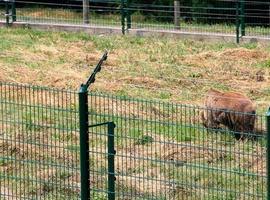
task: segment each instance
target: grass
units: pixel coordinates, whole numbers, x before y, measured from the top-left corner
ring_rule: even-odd
[[[269,84],[269,72],[268,61],[270,57],[270,47],[266,44],[244,44],[238,45],[226,42],[206,43],[201,41],[181,40],[177,41],[167,38],[146,38],[126,36],[97,36],[81,33],[47,32],[25,29],[0,29],[1,48],[0,61],[1,72],[0,80],[48,86],[58,88],[78,89],[80,83],[84,82],[105,49],[110,51],[109,58],[98,77],[92,90],[104,93],[117,94],[124,96],[170,101],[193,104],[201,104],[204,93],[210,88],[238,91],[247,95],[257,102],[259,113],[264,113],[268,105],[267,100],[270,96],[267,92]],[[257,80],[258,74],[263,77],[261,82]]]
[[[265,143],[264,139],[256,141],[236,141],[232,135],[203,131],[198,118],[199,109],[195,107],[181,106],[175,103],[185,103],[195,105],[202,105],[204,92],[213,87],[222,90],[234,90],[244,93],[257,102],[259,113],[264,113],[268,105],[270,67],[266,64],[270,57],[270,49],[268,44],[237,44],[224,42],[208,43],[202,41],[176,40],[168,38],[119,36],[88,35],[83,33],[74,33],[41,31],[26,29],[8,29],[2,28],[0,32],[0,57],[0,80],[5,81],[41,85],[56,88],[77,90],[80,84],[84,82],[105,49],[109,49],[109,57],[92,88],[97,93],[90,97],[90,117],[91,123],[113,120],[117,125],[115,142],[116,148],[117,189],[123,193],[119,193],[120,197],[128,193],[140,196],[142,200],[153,196],[159,199],[195,199],[201,196],[205,199],[234,199],[238,193],[232,192],[219,192],[215,187],[236,189],[241,192],[251,193],[245,197],[258,198],[265,193]],[[78,160],[79,146],[77,114],[78,106],[74,93],[63,93],[55,91],[35,89],[15,89],[10,93],[7,88],[0,90],[1,100],[9,102],[0,106],[1,119],[0,156],[23,160],[46,161],[49,165],[35,164],[23,164],[13,168],[16,162],[5,159],[0,161],[0,176],[16,174],[27,181],[27,177],[47,183],[39,185],[23,182],[2,181],[7,188],[1,188],[1,193],[10,192],[27,192],[34,196],[43,193],[47,199],[64,198],[76,199],[80,194],[76,187],[79,183],[78,169]],[[106,127],[92,129],[91,145],[92,155],[91,165],[94,172],[91,181],[94,189],[106,189],[106,155],[106,131]],[[103,199],[107,196],[101,192],[92,192],[93,199]],[[22,122],[15,125],[5,121]],[[55,183],[60,183],[63,187],[56,187]],[[56,163],[64,168],[54,167]],[[23,145],[16,143],[17,138]],[[44,146],[45,142],[53,147]],[[152,100],[141,100],[136,98],[150,99]],[[162,103],[154,100],[173,103]],[[22,191],[14,190],[21,187]],[[264,78],[257,79],[258,75]],[[123,97],[113,96],[119,94]],[[12,142],[7,142],[8,137]]]

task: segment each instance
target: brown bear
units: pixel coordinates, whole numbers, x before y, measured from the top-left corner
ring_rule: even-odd
[[[241,139],[245,135],[249,133],[253,133],[255,124],[256,114],[256,108],[253,102],[247,97],[239,93],[233,92],[221,92],[217,90],[211,89],[207,92],[204,102],[205,109],[201,112],[201,117],[203,125],[207,128],[216,129],[220,129],[222,124],[230,130],[235,132],[233,133],[237,139]]]

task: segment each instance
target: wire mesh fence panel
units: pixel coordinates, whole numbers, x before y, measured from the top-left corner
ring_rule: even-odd
[[[81,3],[76,4],[66,3],[63,1],[18,1],[16,2],[17,12],[17,21],[22,21],[36,23],[47,23],[68,24],[82,24],[83,22],[82,5]]]
[[[266,0],[259,1],[233,0],[223,0],[213,1],[209,0],[197,1],[171,1],[165,2],[156,1],[144,2],[137,0],[132,1],[128,0],[121,1],[119,0],[97,0],[85,1],[81,0],[67,1],[60,0],[54,1],[46,0],[38,1],[18,0],[15,4],[16,10],[12,11],[12,1],[10,1],[9,10],[10,18],[16,19],[16,21],[31,23],[67,24],[74,25],[86,25],[107,27],[122,28],[123,33],[125,29],[141,29],[157,31],[169,31],[200,34],[228,35],[235,36],[239,30],[239,36],[249,36],[269,38],[270,31],[269,24],[270,3]],[[0,21],[6,21],[6,10],[4,1],[0,1]]]
[[[245,26],[246,35],[249,36],[257,36],[269,38],[270,36],[270,2],[268,1],[246,1],[245,4],[245,10],[244,14],[245,22]]]
[[[235,2],[231,1],[219,1],[219,4],[214,5],[209,2],[205,1],[204,2],[195,4],[191,2],[180,2],[178,7],[176,10],[175,5],[167,5],[135,4],[130,4],[129,8],[131,15],[132,28],[139,28],[173,30],[177,30],[185,32],[208,33],[235,34],[235,23],[236,15]],[[175,16],[178,11],[178,18],[175,18]],[[178,19],[178,22],[174,21]],[[176,23],[178,24],[176,27]]]
[[[94,199],[107,199],[108,187],[107,179],[108,169],[108,163],[107,159],[108,155],[107,142],[107,127],[105,126],[100,126],[98,127],[90,128],[89,132],[90,134],[90,176],[91,192],[90,196]],[[90,118],[90,124],[92,120]]]
[[[203,108],[178,104],[132,99],[124,97],[90,94],[89,99],[89,113],[92,123],[97,123],[105,121],[114,121],[116,125],[115,142],[116,155],[115,159],[116,195],[118,199],[244,199],[266,199],[266,154],[265,121],[263,116],[256,116],[255,129],[250,132],[236,132],[225,126],[205,128],[200,117]],[[105,165],[105,159],[94,158],[97,172],[92,171],[93,182],[105,183],[102,179],[104,175],[99,175]],[[101,136],[97,134],[92,138],[97,152],[105,152],[104,140],[100,140]],[[232,113],[232,118],[245,120],[247,125],[255,115],[244,113]],[[237,139],[237,134],[243,134],[243,139]],[[96,153],[96,158],[100,154]],[[104,184],[101,188],[105,188]]]
[[[14,84],[0,83],[0,150],[0,195],[1,199],[79,199],[80,186],[79,167],[79,144],[77,108],[77,94],[73,92],[30,86],[26,86]]]
[[[89,103],[89,117],[90,125],[112,121],[116,124],[114,139],[116,153],[115,157],[116,199],[266,199],[266,139],[265,120],[263,116],[252,113],[242,113],[223,110],[206,109],[201,107],[155,101],[142,100],[125,97],[90,93],[88,97]],[[13,84],[0,83],[0,195],[1,199],[80,199],[79,149],[78,94],[76,92]],[[109,166],[108,131],[107,126],[89,127],[90,179],[91,199],[108,199],[108,175]],[[219,124],[215,118],[220,116]]]
[[[83,13],[83,1],[63,1],[57,0],[59,1],[16,1],[17,21],[20,21],[34,23],[69,24],[84,24]],[[87,24],[91,25],[108,26],[121,26],[121,12],[120,8],[119,3],[112,1],[105,2],[101,3],[91,3],[89,7],[87,7],[89,18]]]
[[[90,146],[89,150],[90,156],[90,198],[93,199],[111,199],[113,195],[109,195],[109,193],[115,193],[114,186],[115,177],[114,176],[114,147],[114,136],[111,131],[108,131],[109,123],[104,124],[100,125],[90,128]]]
[[[98,26],[99,25],[104,26],[121,27],[122,25],[122,19],[123,11],[121,8],[121,4],[118,2],[120,1],[107,1],[107,3],[103,4],[96,4],[90,5],[90,24]]]
[[[162,4],[139,4],[134,1],[126,7],[130,16],[132,28],[142,28],[152,30],[171,30],[175,31],[196,33],[223,34],[236,35],[238,28],[240,36],[246,36],[264,37],[269,38],[270,31],[269,24],[270,3],[266,0],[258,1],[248,1],[244,0],[234,1],[221,0],[215,1],[206,0],[204,1],[173,1],[179,4],[172,2],[166,5]]]
[[[0,21],[5,21],[5,6],[4,2],[1,2],[0,0]]]

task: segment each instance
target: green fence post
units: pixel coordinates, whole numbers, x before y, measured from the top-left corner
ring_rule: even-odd
[[[266,115],[266,121],[267,137],[267,200],[270,200],[270,106]]]
[[[85,24],[89,24],[89,0],[83,0],[83,23]]]
[[[127,29],[130,29],[131,27],[131,17],[130,4],[130,0],[127,0],[127,7],[126,11],[127,19]]]
[[[245,0],[240,0],[240,14],[241,18],[240,16],[241,30],[241,36],[245,36]]]
[[[175,29],[180,29],[180,1],[178,0],[174,0],[174,25]]]
[[[239,43],[240,38],[238,37],[240,37],[239,34],[239,0],[237,0],[236,3],[236,41],[238,45]]]
[[[116,152],[114,148],[114,131],[115,125],[113,122],[109,122],[108,125],[108,143],[107,141],[108,147],[108,200],[115,200],[115,172],[114,165],[115,167],[114,160]]]
[[[86,85],[82,84],[79,91],[79,110],[80,130],[80,162],[81,182],[81,199],[84,200],[89,200],[90,198],[90,184],[89,157],[89,133],[88,128],[89,124],[88,113],[88,90]]]
[[[17,20],[16,17],[16,7],[15,0],[13,0],[12,3],[12,22],[15,22]]]
[[[10,26],[9,25],[9,4],[8,0],[6,0],[5,3],[5,11],[6,23],[6,27]]]
[[[125,5],[124,0],[121,0],[121,22],[122,30],[122,34],[125,34]]]

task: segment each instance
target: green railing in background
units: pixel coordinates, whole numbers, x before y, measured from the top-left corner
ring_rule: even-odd
[[[116,27],[122,29],[123,35],[129,30],[136,29],[166,31],[175,31],[187,33],[229,35],[235,36],[237,41],[242,37],[248,36],[261,38],[269,38],[270,32],[270,20],[269,22],[270,3],[265,1],[227,0],[219,0],[214,3],[211,1],[203,1],[196,4],[188,1],[175,1],[167,5],[155,4],[137,3],[137,1],[125,0],[110,0],[102,1],[100,0],[90,1],[87,8],[82,6],[89,3],[83,3],[87,0],[75,1],[57,1],[49,3],[46,1],[14,1],[9,0],[5,1],[0,1],[0,10],[2,14],[1,18],[8,24],[16,21],[30,23],[68,24],[81,24],[95,26]],[[88,20],[83,18],[89,17]]]
[[[12,23],[16,21],[16,11],[15,0],[3,0],[5,1],[0,1],[0,7],[2,14],[1,12],[0,21],[1,19],[1,18],[5,18],[6,25],[7,27]]]

